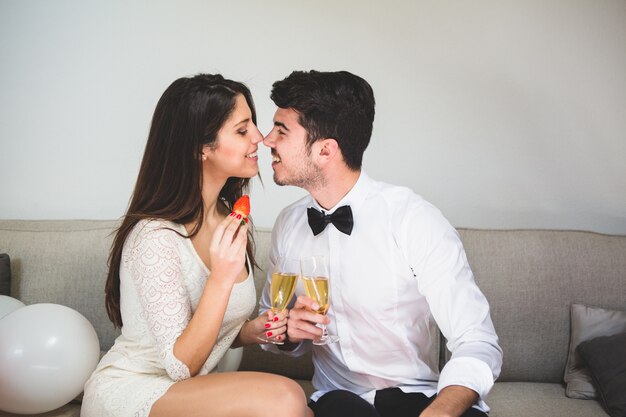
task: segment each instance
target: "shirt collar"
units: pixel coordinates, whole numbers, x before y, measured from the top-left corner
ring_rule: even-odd
[[[364,170],[361,170],[359,177],[357,181],[349,192],[333,207],[327,210],[321,207],[313,197],[309,195],[311,203],[307,206],[321,210],[328,214],[332,214],[336,209],[345,205],[350,205],[353,212],[356,212],[360,207],[368,195],[374,181],[366,174]]]

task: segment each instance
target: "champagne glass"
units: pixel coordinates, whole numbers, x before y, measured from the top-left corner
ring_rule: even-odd
[[[276,314],[282,312],[286,309],[294,294],[297,280],[299,273],[299,263],[298,259],[283,257],[278,257],[273,267],[272,272],[270,291],[271,311]],[[278,341],[273,337],[258,336],[259,339],[267,343],[281,345],[285,342]]]
[[[329,308],[330,302],[329,268],[327,258],[323,256],[313,256],[309,257],[305,257],[300,260],[302,279],[306,294],[320,306],[316,312],[325,316]],[[336,342],[340,339],[337,335],[329,335],[325,324],[320,324],[323,333],[320,338],[313,340],[313,345],[324,345]]]

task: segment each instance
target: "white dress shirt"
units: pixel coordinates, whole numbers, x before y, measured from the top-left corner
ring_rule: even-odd
[[[279,256],[298,258],[311,255],[325,255],[329,259],[330,286],[329,333],[339,335],[339,342],[324,346],[313,346],[308,340],[290,352],[279,351],[274,345],[263,345],[264,349],[299,356],[312,346],[315,371],[312,382],[316,391],[310,399],[315,400],[328,391],[339,389],[349,390],[373,403],[376,390],[397,386],[405,392],[421,392],[430,397],[448,385],[461,385],[476,391],[480,397],[478,408],[488,412],[484,399],[499,374],[503,356],[490,316],[488,302],[476,284],[457,232],[435,207],[407,188],[376,182],[363,172],[352,189],[337,205],[326,212],[331,214],[339,207],[349,204],[353,212],[354,228],[351,235],[343,234],[330,223],[320,235],[314,236],[308,224],[306,212],[308,207],[321,208],[310,195],[281,210],[273,229],[270,265]],[[438,374],[437,324],[445,337],[453,357]],[[262,311],[269,308],[270,273],[260,301]],[[300,281],[295,295],[305,294]]]

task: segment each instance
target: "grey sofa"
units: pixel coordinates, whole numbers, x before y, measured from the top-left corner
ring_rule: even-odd
[[[570,326],[570,304],[578,303],[612,309],[626,310],[626,236],[606,235],[587,232],[536,230],[485,230],[459,229],[460,234],[477,281],[490,302],[493,320],[504,352],[504,363],[501,376],[487,399],[494,417],[541,416],[607,416],[597,401],[569,399],[565,395],[563,376],[568,349]],[[107,256],[116,222],[75,220],[49,221],[0,220],[0,253],[7,253],[11,256],[12,278],[9,294],[28,304],[48,302],[66,305],[82,313],[95,326],[103,351],[110,347],[118,333],[107,319],[103,301]],[[298,380],[308,394],[311,390],[312,367],[308,356],[293,359],[264,352],[257,346],[244,348],[240,370],[254,370],[278,373]],[[266,267],[271,230],[261,229],[256,232],[257,258],[262,268]],[[80,403],[75,401],[43,416],[79,416]],[[443,341],[436,348],[443,364],[448,356]],[[265,279],[264,272],[256,271],[255,280],[259,292]],[[0,411],[0,416],[12,416]]]

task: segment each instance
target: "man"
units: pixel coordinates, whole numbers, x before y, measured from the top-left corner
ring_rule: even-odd
[[[457,233],[436,208],[408,189],[374,181],[361,169],[362,157],[371,137],[375,102],[371,87],[364,79],[347,72],[295,72],[273,85],[271,97],[278,108],[274,117],[274,126],[263,142],[271,148],[275,183],[281,185],[293,185],[306,189],[310,195],[285,208],[277,218],[273,231],[270,263],[280,256],[295,258],[321,254],[329,258],[331,304],[327,317],[312,312],[318,307],[310,298],[300,294],[288,315],[286,344],[279,351],[276,346],[264,345],[265,349],[297,356],[312,348],[315,371],[310,405],[317,417],[352,416],[483,416],[488,409],[483,401],[500,372],[502,355],[491,319],[487,301],[476,285]],[[437,366],[437,324],[445,336],[452,357],[439,374]],[[328,323],[329,333],[340,336],[338,342],[324,346],[312,346],[310,341],[322,335],[317,323]],[[260,302],[263,311],[269,307],[269,279]],[[330,218],[336,211],[343,214],[343,219]],[[296,293],[303,294],[300,283]]]

